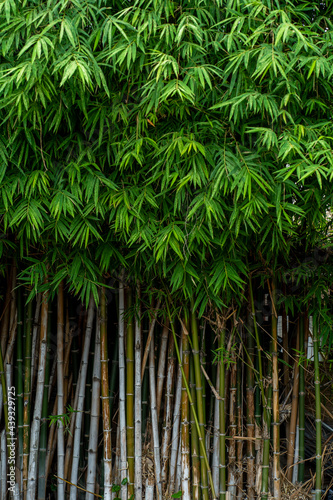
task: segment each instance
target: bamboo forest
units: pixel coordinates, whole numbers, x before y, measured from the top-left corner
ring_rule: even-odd
[[[99,497],[108,500],[306,500],[333,499],[333,43],[333,0],[38,0],[0,0],[0,500],[92,500]]]

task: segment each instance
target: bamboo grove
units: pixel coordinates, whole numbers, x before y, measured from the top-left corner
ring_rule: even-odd
[[[88,498],[161,500],[170,497],[197,500],[219,499],[320,498],[330,489],[333,472],[332,428],[332,241],[331,222],[333,162],[332,147],[333,58],[332,1],[313,4],[303,0],[181,0],[96,0],[3,0],[0,4],[0,367],[0,499]]]

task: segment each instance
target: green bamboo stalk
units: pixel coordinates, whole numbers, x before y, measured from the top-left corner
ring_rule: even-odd
[[[315,375],[314,373],[315,395],[316,421],[316,471],[315,494],[315,500],[321,500],[322,478],[322,434],[321,411],[321,403],[320,382],[319,359],[319,340],[317,318],[313,315],[313,335],[314,357],[314,367]]]
[[[305,339],[304,322],[304,315],[303,313],[299,315],[299,349],[300,353],[299,358],[299,454],[298,477],[298,482],[304,482],[305,461],[305,389],[304,366],[304,357],[305,353],[304,344]]]
[[[205,469],[208,474],[209,480],[211,487],[211,491],[213,500],[216,498],[214,486],[212,476],[207,457],[204,441],[204,434],[202,433],[198,417],[196,413],[196,409],[192,406],[192,409],[199,438],[199,442],[204,461],[205,461]],[[176,352],[182,375],[183,380],[185,384],[189,400],[191,405],[193,405],[193,401],[191,396],[190,389],[187,383],[186,377],[183,369],[175,331],[171,316],[168,302],[166,302],[167,310],[172,330],[175,346]],[[199,363],[199,368],[200,372],[196,374],[195,378],[197,384],[197,375],[201,373],[200,366],[200,361]],[[208,495],[208,486],[206,489]]]
[[[51,359],[49,354],[51,337],[51,324],[52,326],[50,306],[48,305],[47,337],[46,344],[46,357],[45,372],[44,387],[41,418],[40,431],[39,456],[38,481],[38,500],[44,500],[46,492],[46,462],[47,446],[48,420],[48,395]]]
[[[193,404],[189,406],[191,406],[191,440],[192,462],[192,494],[193,500],[200,500],[200,458],[199,439],[198,434],[195,423],[193,410],[196,406],[196,394],[195,379],[193,357],[191,357],[190,362],[190,383],[191,393]]]
[[[126,361],[126,418],[127,440],[127,451],[128,473],[128,495],[130,496],[134,494],[134,465],[135,461],[134,456],[135,455],[134,448],[134,317],[129,317],[127,324]],[[132,313],[131,309],[132,307],[132,290],[129,288],[126,295],[127,303],[127,309]]]
[[[25,354],[24,363],[24,386],[23,431],[23,494],[24,500],[26,499],[28,474],[28,463],[30,440],[30,418],[31,396],[31,365],[32,343],[32,301],[30,301],[26,308],[26,320],[24,323],[26,329],[24,350]]]
[[[193,308],[193,304],[192,302],[191,313],[191,326],[192,348],[194,363],[195,378],[197,395],[197,407],[196,405],[200,430],[199,436],[203,438],[200,457],[201,467],[201,478],[202,496],[204,500],[208,500],[209,497],[208,492],[207,469],[208,469],[205,459],[206,454],[205,441],[204,437],[205,435],[205,417],[203,391],[202,376],[200,365],[200,360],[199,341],[197,320]]]

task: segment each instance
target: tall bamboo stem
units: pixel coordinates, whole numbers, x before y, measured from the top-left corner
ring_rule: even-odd
[[[126,353],[126,413],[127,435],[127,452],[128,474],[128,495],[130,496],[134,494],[134,418],[134,318],[132,317],[128,319],[127,326]],[[126,295],[127,301],[127,307],[132,315],[132,290],[129,288]]]
[[[141,383],[141,353],[142,349],[141,344],[141,292],[139,283],[137,283],[137,312],[135,322],[135,371],[134,375],[135,391],[134,399],[135,409],[134,431],[135,435],[134,439],[135,455],[135,500],[141,500],[142,496],[142,435],[141,428],[142,424]]]
[[[219,393],[221,398],[219,402],[219,425],[220,431],[219,444],[220,466],[220,487],[219,496],[220,500],[225,500],[226,496],[226,434],[225,411],[225,368],[224,359],[225,337],[225,330],[223,324],[219,333],[219,348],[220,352],[219,361]]]
[[[190,375],[191,393],[193,404],[191,404],[191,440],[192,462],[192,496],[193,500],[200,500],[200,458],[199,439],[195,423],[193,410],[196,406],[196,395],[195,378],[194,371],[193,356],[190,361]],[[214,482],[214,487],[218,492],[218,488],[216,488],[216,482]]]
[[[168,322],[163,328],[161,340],[159,360],[157,372],[157,415],[159,420],[160,411],[163,392],[164,381],[165,377],[165,369],[167,354],[167,347],[168,339],[169,335]]]
[[[277,500],[281,499],[280,468],[280,429],[279,406],[279,386],[278,363],[278,344],[277,327],[276,300],[276,285],[273,279],[272,286],[272,299],[273,303],[272,324],[272,380],[273,402],[273,484],[274,498]]]
[[[305,461],[305,390],[304,367],[304,356],[305,352],[304,343],[305,338],[304,335],[304,315],[300,313],[299,320],[299,348],[300,352],[299,363],[299,457],[298,474],[298,478],[299,482],[304,482]]]
[[[91,409],[91,419],[89,436],[88,455],[86,489],[92,493],[86,493],[86,500],[94,500],[94,496],[96,479],[97,460],[98,440],[98,434],[100,411],[100,401],[101,379],[101,356],[100,333],[100,322],[98,319],[97,322],[93,370],[92,391],[93,395]]]
[[[28,469],[29,450],[30,438],[30,417],[31,395],[31,361],[32,339],[32,301],[30,301],[26,309],[26,330],[24,352],[25,350],[24,369],[24,384],[23,427],[23,498],[26,500],[27,491]]]
[[[125,403],[126,399],[125,390],[125,345],[124,334],[125,330],[124,319],[124,289],[122,280],[124,276],[122,276],[119,282],[119,416],[120,438],[120,470],[121,482],[127,477],[127,454],[126,431],[126,410]],[[121,491],[121,496],[122,500],[127,500],[127,485],[124,485]]]
[[[75,423],[72,464],[71,477],[70,500],[76,500],[77,496],[77,488],[76,488],[78,477],[78,473],[80,454],[80,442],[82,425],[84,405],[85,388],[88,364],[90,346],[95,310],[95,306],[92,294],[89,301],[88,314],[84,343],[81,362],[79,382],[77,388],[77,393],[78,393]]]
[[[19,458],[18,467],[20,472],[19,477],[19,481],[21,491],[22,489],[22,483],[23,461],[23,408],[24,404],[23,400],[24,396],[23,377],[23,337],[22,304],[22,289],[18,289],[17,292],[17,357],[17,395],[18,417],[18,428],[19,450]]]
[[[292,397],[292,402],[290,422],[289,429],[288,444],[287,453],[287,478],[290,482],[292,480],[293,472],[293,467],[295,448],[296,436],[297,418],[298,414],[299,380],[299,357],[298,353],[299,349],[299,321],[297,327],[296,352],[296,357],[294,365],[294,375]]]
[[[315,500],[321,500],[322,478],[322,434],[321,411],[320,377],[319,364],[319,345],[318,324],[317,322],[318,320],[314,315],[313,320],[313,335],[314,357],[314,367],[315,375],[314,373],[315,395],[316,419],[316,471],[315,494]]]
[[[230,390],[229,413],[230,417],[229,426],[230,439],[229,443],[228,458],[228,469],[229,473],[228,482],[228,489],[230,500],[235,500],[237,488],[236,487],[236,443],[235,438],[237,429],[236,416],[236,404],[237,382],[237,369],[235,356],[233,351],[231,361]]]
[[[102,411],[103,426],[104,456],[104,496],[105,500],[111,500],[112,480],[112,458],[111,435],[111,420],[110,415],[109,392],[108,358],[107,335],[107,316],[106,305],[105,288],[102,286],[100,301],[100,342],[101,364],[101,389]]]
[[[172,426],[172,413],[173,407],[172,402],[174,398],[173,389],[174,386],[175,372],[174,344],[171,337],[173,333],[169,332],[169,338],[168,357],[166,381],[164,416],[164,424],[162,432],[161,457],[161,474],[162,488],[164,493],[167,483],[167,475],[170,455],[169,451],[170,445]]]
[[[254,415],[255,411],[254,404],[254,347],[253,324],[253,317],[249,312],[248,317],[248,321],[249,327],[247,337],[247,347],[249,362],[246,367],[246,402],[247,422],[246,426],[248,439],[247,444],[247,493],[249,500],[254,500],[255,496],[254,486],[255,484],[255,455],[254,442],[255,432]]]
[[[57,409],[58,415],[64,414],[64,381],[63,358],[64,342],[63,344],[64,336],[64,305],[63,282],[61,282],[58,287],[57,302]],[[65,453],[64,430],[63,422],[61,420],[58,422],[57,435],[57,476],[64,479],[64,465]],[[62,500],[65,495],[65,487],[64,482],[57,478],[57,499]]]
[[[29,457],[28,482],[27,496],[28,500],[35,500],[37,481],[38,457],[40,429],[40,424],[42,413],[42,408],[44,388],[45,374],[47,351],[47,334],[48,312],[48,290],[43,295],[41,315],[40,343],[36,393],[33,419],[31,427],[30,452]]]
[[[190,443],[189,420],[189,402],[185,384],[183,383],[182,387],[181,410],[182,425],[181,432],[181,483],[182,497],[185,500],[190,500]],[[189,371],[190,367],[189,362],[189,341],[187,332],[183,327],[182,332],[183,367],[186,380],[189,381]]]

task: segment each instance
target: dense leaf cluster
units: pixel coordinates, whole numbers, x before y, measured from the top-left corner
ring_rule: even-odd
[[[15,247],[31,266],[23,277],[37,287],[43,280],[47,267],[54,288],[63,278],[86,298],[105,273],[125,267],[129,274],[149,282],[156,276],[164,280],[173,291],[182,291],[187,298],[195,291],[204,308],[209,299],[220,305],[221,290],[241,290],[249,252],[256,253],[266,262],[275,262],[292,254],[301,242],[312,247],[328,232],[326,212],[331,207],[333,163],[332,147],[333,59],[332,2],[318,4],[305,1],[251,0],[186,0],[182,1],[160,0],[113,1],[73,0],[4,0],[0,5],[0,87],[1,125],[0,129],[1,251],[4,259],[11,256]]]

